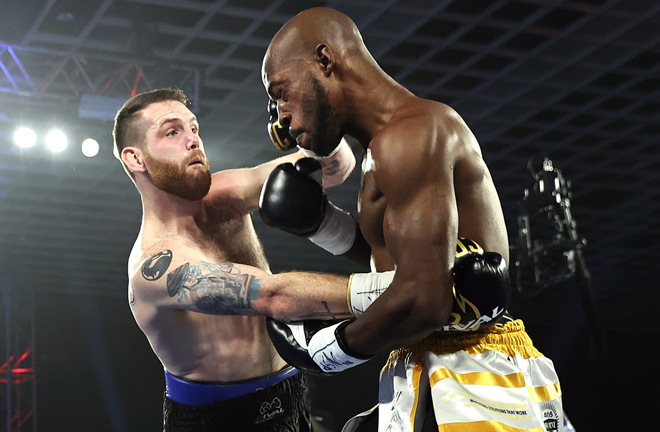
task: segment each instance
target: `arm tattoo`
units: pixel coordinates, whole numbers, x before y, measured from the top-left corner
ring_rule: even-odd
[[[164,250],[148,258],[144,263],[142,269],[142,276],[147,280],[154,281],[160,278],[167,270],[171,264],[172,256],[171,250]]]
[[[261,280],[252,275],[242,273],[241,269],[230,263],[214,264],[201,261],[196,264],[185,263],[167,275],[167,289],[170,297],[177,296],[180,303],[192,304],[204,313],[223,315],[239,315],[244,311],[252,309],[252,301],[258,299],[261,286]]]
[[[302,319],[306,318],[319,319],[339,319],[348,317],[352,317],[354,315],[350,311],[334,312],[331,311],[326,301],[321,301],[327,312],[315,312],[299,317]]]
[[[325,162],[321,160],[320,161],[322,165],[322,170],[323,174],[327,177],[331,177],[341,173],[340,167],[340,163],[338,160],[334,160],[330,162]]]

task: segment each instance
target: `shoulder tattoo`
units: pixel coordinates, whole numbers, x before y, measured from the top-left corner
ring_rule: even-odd
[[[149,281],[154,281],[163,276],[171,264],[172,258],[172,254],[171,250],[165,250],[153,255],[145,260],[142,269],[142,276]]]

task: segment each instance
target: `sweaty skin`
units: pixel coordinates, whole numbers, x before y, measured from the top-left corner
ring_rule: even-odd
[[[129,258],[129,302],[135,318],[164,367],[174,375],[200,381],[236,381],[273,373],[285,366],[266,334],[264,314],[285,321],[309,317],[319,319],[349,317],[345,299],[347,281],[344,277],[322,278],[310,273],[271,274],[249,213],[257,208],[261,185],[274,167],[283,162],[294,162],[303,155],[298,152],[254,168],[221,171],[210,176],[210,187],[207,193],[204,186],[210,173],[196,118],[181,101],[169,101],[153,103],[142,110],[140,124],[146,134],[144,146],[128,146],[121,151],[122,160],[133,174],[142,199],[144,212],[141,229]],[[340,158],[340,165],[330,163],[324,173],[325,184],[338,184],[348,175],[354,159],[351,151],[348,161]]]
[[[473,239],[487,251],[499,252],[508,262],[508,241],[502,210],[496,190],[476,139],[460,116],[447,105],[417,97],[397,83],[378,66],[363,43],[355,24],[339,11],[323,8],[315,8],[303,12],[288,22],[273,38],[263,62],[262,79],[270,97],[278,102],[280,124],[287,124],[300,146],[324,155],[346,134],[356,137],[364,149],[363,174],[358,205],[360,230],[371,248],[371,260],[374,271],[396,270],[392,284],[345,332],[347,345],[358,353],[366,355],[397,348],[422,339],[446,323],[452,306],[453,264],[457,236]],[[324,118],[318,112],[331,113]]]

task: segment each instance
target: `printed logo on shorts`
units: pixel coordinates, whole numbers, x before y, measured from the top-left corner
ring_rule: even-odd
[[[406,429],[406,424],[403,420],[400,414],[399,409],[399,400],[401,397],[403,392],[400,391],[395,393],[394,402],[391,406],[391,415],[389,423],[387,427],[386,432],[404,432]]]
[[[543,403],[541,406],[541,413],[543,420],[544,427],[547,432],[558,432],[559,428],[559,415],[554,405],[550,403]]]
[[[268,402],[269,401],[263,402],[259,409],[260,415],[256,419],[255,424],[263,423],[284,414],[284,409],[283,409],[281,400],[276,396],[272,401]]]

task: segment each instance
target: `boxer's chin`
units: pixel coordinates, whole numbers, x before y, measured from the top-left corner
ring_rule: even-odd
[[[194,201],[203,199],[209,192],[211,184],[211,177],[210,172],[207,170],[203,172],[197,172],[192,175],[188,175],[193,179],[188,179],[185,183],[185,187],[184,187],[172,192],[175,195],[187,200]]]
[[[340,144],[341,138],[328,128],[324,128],[321,130],[316,130],[312,133],[308,148],[318,156],[321,157],[326,157],[332,154],[333,152],[338,146]]]
[[[158,161],[153,159],[150,162],[149,171],[153,184],[158,188],[166,192],[186,200],[195,201],[200,200],[205,197],[210,189],[211,181],[211,176],[210,171],[207,165],[202,166],[182,167],[171,163]]]

